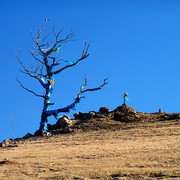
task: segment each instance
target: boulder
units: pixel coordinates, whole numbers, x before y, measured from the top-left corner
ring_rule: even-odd
[[[106,114],[107,114],[111,111],[108,110],[110,109],[106,107],[102,107],[99,109],[99,113]]]
[[[72,121],[69,116],[65,115],[64,116],[59,118],[56,123],[55,126],[56,129],[64,128],[69,127],[72,125]]]

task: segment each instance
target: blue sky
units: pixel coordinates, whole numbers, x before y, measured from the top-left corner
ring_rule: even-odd
[[[148,0],[144,1],[122,0],[66,0],[25,0],[0,0],[0,15],[1,19],[0,32],[0,52],[1,56],[0,65],[1,70],[0,73],[1,81],[0,86],[1,98],[0,119],[1,123],[0,136],[0,141],[12,137],[12,116],[15,122],[14,129],[14,137],[21,137],[28,132],[33,133],[39,128],[40,118],[43,105],[43,99],[37,97],[23,90],[16,81],[16,77],[27,87],[35,91],[40,94],[43,94],[43,90],[40,84],[33,79],[21,74],[19,70],[21,67],[16,58],[15,51],[18,52],[21,47],[21,57],[24,64],[28,67],[36,63],[28,51],[34,46],[30,33],[31,29],[35,35],[39,27],[45,27],[45,31],[52,32],[53,25],[56,24],[56,30],[60,29],[64,27],[63,35],[72,31],[74,32],[76,41],[70,42],[63,44],[59,56],[65,56],[66,59],[74,61],[78,59],[82,53],[83,43],[86,41],[91,43],[89,51],[90,55],[87,59],[71,69],[67,69],[55,77],[54,93],[52,95],[52,101],[57,103],[53,108],[63,107],[70,104],[79,92],[79,88],[84,82],[84,73],[88,78],[88,88],[97,87],[102,83],[104,78],[109,77],[109,84],[100,91],[87,93],[75,112],[73,110],[68,115],[73,118],[73,113],[80,112],[98,111],[101,106],[105,106],[112,110],[123,103],[122,95],[126,91],[129,95],[129,100],[128,105],[132,106],[135,110],[142,112],[156,112],[160,108],[166,112],[179,112],[180,102],[180,85],[179,81],[180,73],[179,69],[180,65],[180,2],[177,0]],[[56,119],[50,118],[49,123],[54,124]],[[48,18],[49,22],[43,21]]]

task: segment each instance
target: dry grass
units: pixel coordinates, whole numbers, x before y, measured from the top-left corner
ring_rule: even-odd
[[[24,180],[35,179],[115,179],[180,179],[180,170],[179,166],[180,162],[180,140],[179,136],[180,128],[179,122],[174,120],[175,121],[155,122],[133,123],[126,126],[126,128],[119,130],[106,130],[83,132],[53,136],[49,138],[40,138],[36,140],[28,140],[19,144],[17,148],[0,148],[0,179],[20,179]]]

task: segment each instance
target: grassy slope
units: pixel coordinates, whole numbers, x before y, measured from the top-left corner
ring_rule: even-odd
[[[32,139],[22,140],[18,145],[18,147],[6,148],[0,148],[0,179],[72,179],[145,179],[180,179],[180,141],[179,137],[180,127],[179,120],[174,120],[158,121],[154,121],[134,122],[121,124],[121,128],[114,129],[116,128],[93,130],[81,131],[68,134],[54,135],[49,138],[44,137]],[[91,123],[94,122],[92,118]]]

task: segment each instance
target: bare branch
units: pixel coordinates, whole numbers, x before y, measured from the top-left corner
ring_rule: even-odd
[[[59,37],[60,33],[65,29],[63,28],[59,31],[58,31],[56,35],[55,28],[55,24],[53,27],[53,33],[55,37],[55,41],[54,45],[53,45],[49,48],[48,49],[46,52],[46,55],[48,55],[55,51],[56,48],[62,43],[64,43],[70,41],[70,38],[72,38],[74,34],[72,31],[70,34],[69,34],[64,38],[59,40]]]
[[[57,25],[54,25],[53,28],[53,33],[56,38],[57,41],[59,39],[57,39],[59,35],[64,29],[63,27],[56,35],[55,30],[55,26]]]
[[[45,41],[47,39],[51,33],[48,34],[44,36],[46,37],[44,37],[42,42],[43,44],[44,45],[45,45]],[[48,43],[46,43],[46,44],[50,44]]]
[[[40,40],[40,39],[42,31],[42,29],[39,29],[35,38],[34,38],[31,30],[31,35],[32,39],[36,45],[36,48],[38,52],[41,56],[46,57],[56,50],[60,45],[61,43],[65,43],[71,40],[69,39],[72,38],[74,34],[73,32],[72,34],[72,32],[62,39],[59,39],[60,32],[61,33],[63,30],[63,28],[59,31],[56,33],[55,30],[55,24],[53,27],[53,33],[55,37],[55,41],[50,47],[50,42],[48,42],[46,41],[50,34],[50,33],[46,35],[45,36],[41,42],[43,43],[41,45]],[[34,58],[38,61],[42,63],[46,63],[40,60],[34,55],[33,51],[30,51]],[[45,47],[43,50],[42,47]]]
[[[40,44],[38,42],[41,35],[41,29],[38,30],[38,35],[37,35],[35,40],[34,38],[31,30],[31,36],[33,41],[34,41],[38,48],[39,53],[43,56],[45,56],[45,54],[42,50]]]
[[[82,89],[86,86],[87,86],[87,76],[85,76],[85,84],[81,86],[80,90],[82,93]]]
[[[32,50],[30,50],[31,55],[36,59],[34,60],[36,60],[42,64],[44,64],[44,62],[43,62],[36,57]]]
[[[42,76],[43,73],[44,63],[41,67],[41,72],[40,70]]]
[[[34,73],[37,74],[39,74],[36,72],[38,72],[40,65],[38,64],[36,68]]]
[[[88,50],[90,45],[90,42],[87,47],[86,49],[86,41],[83,48],[82,57],[79,59],[74,63],[70,65],[68,65],[64,67],[59,70],[58,70],[53,73],[56,74],[68,68],[77,65],[75,64],[79,64],[77,63],[83,60],[89,56]]]
[[[19,55],[18,57],[16,53],[16,57],[22,66],[24,70],[25,71],[20,70],[21,72],[29,75],[29,76],[39,80],[41,79],[38,77],[42,77],[43,76],[44,77],[42,73],[40,74],[37,72],[38,68],[38,66],[35,71],[34,73],[32,70],[33,66],[29,71],[22,62],[21,59],[20,52],[19,50]],[[33,75],[34,74],[36,75]]]
[[[53,60],[55,59],[56,62],[54,63],[58,63],[61,59],[62,61],[64,57],[58,58],[53,57],[49,56],[47,57]]]
[[[85,75],[85,84],[81,86],[80,91],[79,95],[78,93],[78,97],[79,99],[81,95],[86,92],[90,91],[94,91],[99,90],[104,86],[109,83],[106,82],[108,78],[106,78],[104,79],[104,83],[100,86],[96,88],[88,89],[87,89],[83,91],[83,89],[86,85],[87,87],[87,78]]]
[[[19,71],[25,74],[29,75],[29,76],[39,80],[41,79],[36,77],[39,76],[42,77],[40,76],[45,77],[43,75],[36,73],[38,75],[33,75],[27,72],[25,72],[19,69]],[[33,73],[35,73],[34,71]]]
[[[19,83],[22,88],[35,95],[35,96],[44,98],[44,96],[36,94],[34,91],[30,90],[22,85],[22,83],[17,79],[16,79],[18,83]]]

